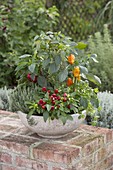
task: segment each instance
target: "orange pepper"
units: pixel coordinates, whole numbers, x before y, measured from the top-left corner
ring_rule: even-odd
[[[73,84],[73,80],[70,78],[68,78],[67,81],[67,86],[71,86]]]
[[[75,56],[72,54],[71,53],[69,57],[68,55],[68,62],[71,64],[73,64],[75,60]]]

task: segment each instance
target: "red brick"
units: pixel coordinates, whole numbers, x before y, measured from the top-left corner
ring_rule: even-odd
[[[61,144],[44,143],[43,143],[37,146],[37,147],[33,149],[33,154],[36,160],[38,157],[38,159],[51,161],[54,162],[67,163],[65,164],[70,163],[71,163],[73,159],[77,159],[78,158],[80,153],[80,149],[75,147],[70,147],[69,145],[65,146]]]
[[[109,170],[113,170],[113,167],[112,167],[110,168],[109,169]]]
[[[64,168],[59,168],[53,167],[52,170],[67,170]]]
[[[4,132],[1,132],[0,130],[0,139],[4,138],[4,136],[8,133]]]
[[[83,156],[87,156],[93,153],[97,150],[98,146],[98,139],[95,139],[89,143],[85,145],[84,145],[82,153],[83,153]]]
[[[10,132],[14,132],[15,131],[15,127],[8,125],[0,125],[0,131],[4,132],[8,132],[9,133]],[[17,126],[17,128],[18,128],[18,127]]]
[[[17,168],[15,167],[10,166],[6,165],[2,165],[1,168],[3,169],[0,169],[1,170],[17,170]]]
[[[104,136],[105,139],[105,143],[107,143],[113,140],[113,130],[105,128],[97,127],[90,126],[86,125],[81,125],[79,129],[82,130],[83,129],[85,131],[90,132],[94,132],[96,134],[100,134],[98,135]]]
[[[30,130],[28,128],[24,127],[19,127],[21,128],[17,128],[15,131],[16,134],[21,135],[27,135],[27,137],[30,132]]]
[[[57,141],[61,141],[64,142],[62,141],[67,142],[72,141],[73,138],[78,138],[76,137],[81,136],[81,133],[76,131],[75,131],[73,132],[72,132],[65,136],[61,138],[57,139]]]
[[[110,144],[105,147],[107,147],[107,151],[108,155],[112,152],[111,151],[113,152],[113,142],[110,142],[112,143],[108,143]]]
[[[20,144],[17,143],[13,142],[12,142],[1,140],[0,141],[0,148],[11,150],[13,152],[27,155],[29,154],[29,147],[27,147],[27,146],[23,144],[24,145]]]
[[[11,164],[12,162],[12,156],[10,154],[6,153],[0,153],[0,162],[8,163]]]
[[[83,157],[79,160],[80,161],[76,163],[73,168],[76,168],[74,169],[79,170],[80,169],[81,170],[85,170],[85,169],[89,170],[92,166],[94,160],[93,156],[89,156],[87,157]]]
[[[3,125],[9,126],[9,125],[16,128],[19,127],[20,127],[24,126],[21,121],[20,119],[10,118],[11,117],[6,117],[0,121],[0,124]]]
[[[18,167],[32,168],[32,165],[34,161],[26,158],[17,156],[15,162]]]
[[[28,156],[29,152],[29,146],[34,143],[39,141],[37,140],[39,139],[33,138],[32,138],[25,136],[14,135],[10,135],[6,137],[5,137],[1,140],[0,141],[0,148],[11,150],[13,152],[23,154],[27,154]]]
[[[112,166],[113,166],[113,155],[108,156],[106,159],[102,160],[104,161],[99,162],[94,165],[94,170],[104,170],[105,169],[106,170]]]
[[[94,152],[100,147],[101,147],[100,144],[101,144],[99,140],[100,136],[98,135],[93,134],[89,134],[83,133],[85,134],[81,134],[81,136],[79,136],[67,142],[70,144],[76,146],[80,146],[82,149],[83,156],[87,155],[85,156],[87,156]]]
[[[84,168],[81,162],[77,163],[76,164],[73,168],[72,170],[84,170]]]
[[[47,164],[42,162],[41,163],[39,162],[37,163],[36,161],[35,163],[33,163],[32,167],[33,165],[32,169],[33,167],[33,170],[49,170]]]
[[[53,167],[52,170],[78,170],[74,168],[63,168],[59,167],[61,168]]]
[[[15,113],[3,110],[0,110],[0,115],[5,116],[3,115],[8,116],[9,116],[13,114],[17,114]]]
[[[113,155],[108,156],[104,161],[106,165],[107,163],[108,167],[106,168],[113,166]]]
[[[107,156],[107,149],[104,147],[100,149],[94,154],[94,162],[97,163],[102,160]]]
[[[98,138],[98,145],[97,149],[101,148],[105,146],[104,139],[104,137],[100,135]]]

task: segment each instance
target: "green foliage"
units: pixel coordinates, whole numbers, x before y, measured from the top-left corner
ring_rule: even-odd
[[[59,32],[49,32],[44,33],[43,31],[40,35],[37,35],[34,39],[33,50],[33,54],[25,54],[19,57],[19,60],[16,69],[16,76],[17,74],[19,88],[15,89],[13,97],[12,104],[17,103],[13,108],[19,111],[20,110],[24,112],[29,116],[33,114],[43,115],[45,122],[48,118],[51,119],[61,119],[64,125],[67,119],[71,119],[69,114],[78,113],[80,114],[80,118],[83,116],[82,113],[83,110],[87,110],[87,112],[93,112],[93,108],[98,107],[97,90],[93,89],[89,86],[89,80],[97,84],[101,84],[100,79],[96,76],[88,72],[87,66],[90,59],[95,57],[95,55],[91,55],[86,53],[85,48],[88,46],[82,42],[76,43],[72,41],[69,37],[67,37]],[[24,102],[25,104],[20,105]],[[34,86],[34,91],[32,90]],[[21,95],[26,95],[24,97]],[[29,99],[26,97],[29,96]]]
[[[109,128],[113,128],[113,94],[109,92],[99,92],[98,95],[100,110],[96,110],[98,111],[94,114],[99,117],[98,119],[97,126]]]
[[[101,20],[106,20],[106,23],[107,24],[108,24],[110,31],[110,32],[113,37],[113,0],[108,0],[106,4],[104,6],[99,16],[98,22],[98,24]],[[107,17],[107,21],[106,19],[106,15]]]
[[[17,62],[19,56],[25,53],[32,53],[32,48],[33,38],[42,31],[47,31],[52,30],[53,25],[55,25],[58,20],[58,12],[55,6],[52,7],[48,9],[45,8],[43,1],[39,1],[37,2],[33,0],[33,1],[29,0],[31,1],[23,0],[25,1],[17,0],[11,5],[11,6],[6,3],[5,5],[1,5],[0,8],[0,71],[1,73],[0,86],[6,85],[10,86],[14,86],[16,83],[15,74],[14,70],[16,66],[16,62]]]
[[[9,99],[10,98],[9,102],[10,108],[11,111],[15,112],[19,110],[20,110],[26,113],[30,111],[28,106],[25,101],[27,101],[31,102],[36,100],[37,89],[38,89],[36,86],[31,88],[31,87],[26,88],[26,87],[19,86],[19,87],[14,89],[10,94],[10,95]]]
[[[9,110],[9,102],[10,98],[9,100],[10,93],[14,90],[10,89],[7,89],[5,86],[4,88],[0,88],[0,109],[7,110]]]
[[[74,106],[77,106],[77,99],[76,99],[72,96],[69,95],[65,97],[67,97],[67,101],[63,102],[64,98],[64,94],[67,94],[67,88],[61,89],[59,89],[57,94],[55,95],[55,93],[51,87],[51,89],[49,93],[47,91],[43,91],[42,88],[35,86],[28,87],[24,86],[19,86],[11,93],[10,98],[10,107],[12,111],[18,111],[20,110],[25,113],[28,113],[28,117],[29,117],[33,114],[36,115],[40,115],[44,117],[44,121],[46,121],[48,118],[52,120],[56,118],[57,119],[61,119],[63,123],[65,123],[67,119],[72,120],[72,118],[70,114],[71,113],[70,110],[76,112],[77,112],[77,107],[76,110]],[[55,97],[56,97],[60,98],[58,100],[54,100]],[[69,103],[73,103],[73,105],[71,107]],[[53,103],[54,101],[56,104],[55,103],[53,107]],[[53,112],[52,107],[54,110]],[[70,107],[68,108],[69,105]],[[46,107],[47,109],[44,108]],[[44,103],[46,104],[43,104]]]
[[[112,43],[110,34],[108,29],[106,25],[105,24],[104,30],[104,34],[102,34],[99,32],[95,33],[95,36],[90,37],[88,41],[89,43],[89,48],[91,53],[96,53],[97,55],[97,60],[99,61],[96,65],[95,63],[91,64],[90,70],[91,70],[93,74],[95,74],[101,78],[102,84],[100,88],[101,91],[109,91],[113,92],[113,75],[112,77],[113,69],[113,45]]]
[[[52,119],[50,120],[57,119],[61,119],[64,125],[68,119],[72,120],[71,114],[75,113],[79,113],[80,114],[80,118],[83,118],[84,114],[83,116],[82,111],[86,108],[88,113],[92,113],[93,116],[93,111],[94,107],[98,108],[98,101],[96,93],[89,87],[87,82],[83,82],[80,84],[78,84],[78,88],[76,85],[76,92],[70,92],[72,91],[68,88],[64,86],[59,88],[55,90],[54,89],[49,87],[44,90],[42,90],[46,88],[44,87],[42,88],[38,86],[34,85],[29,86],[21,85],[14,89],[11,93],[9,99],[10,110],[14,112],[20,111],[20,109],[23,113],[27,113],[27,117],[29,118],[33,115],[36,115],[43,116],[45,122],[48,119]],[[83,92],[84,89],[84,94]],[[54,92],[57,91],[56,93]]]
[[[60,1],[54,0],[55,2],[55,4],[59,10],[60,14],[60,25],[58,25],[58,30],[62,31],[65,35],[71,36],[74,40],[80,41],[81,39],[84,40],[88,38],[88,36],[94,33],[98,30],[102,31],[102,25],[106,23],[108,18],[108,14],[98,22],[98,17],[104,6],[108,0],[83,0],[85,1],[77,0],[58,0]]]
[[[87,64],[90,59],[95,58],[95,55],[93,55],[85,54],[85,49],[87,45],[82,42],[80,42],[77,44],[74,42],[70,40],[70,38],[65,36],[59,32],[50,32],[44,33],[44,32],[40,34],[40,36],[37,35],[34,40],[34,44],[33,49],[34,53],[31,55],[27,54],[20,56],[20,61],[19,59],[18,65],[16,69],[16,73],[19,78],[19,83],[26,82],[28,85],[27,76],[29,73],[32,78],[32,81],[36,76],[38,77],[37,84],[43,87],[44,86],[49,86],[56,87],[67,79],[69,75],[72,77],[72,71],[75,67],[79,66],[82,74],[83,78],[87,79],[95,83],[96,84],[100,84],[100,82],[99,78],[92,74],[88,72],[87,68]],[[75,55],[76,57],[74,64],[69,64],[68,60],[68,56],[72,54],[71,53]],[[83,56],[86,55],[88,56]]]

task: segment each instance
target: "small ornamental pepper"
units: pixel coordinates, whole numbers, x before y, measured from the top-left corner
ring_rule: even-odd
[[[80,76],[76,77],[79,82],[81,80],[81,76],[79,75]]]
[[[71,86],[73,84],[73,80],[70,78],[68,78],[67,81],[67,86]]]
[[[32,81],[31,75],[32,74],[28,73],[27,78],[29,81]]]
[[[76,57],[72,54],[71,53],[69,57],[68,55],[68,61],[70,64],[74,64],[75,58]]]
[[[37,76],[33,77],[35,78],[33,80],[30,73],[27,74],[27,79],[32,82],[37,83]]]
[[[76,78],[80,76],[80,71],[79,67],[74,67],[73,74],[75,78],[76,76]]]

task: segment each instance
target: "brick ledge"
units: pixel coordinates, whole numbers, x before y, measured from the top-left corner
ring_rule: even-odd
[[[0,166],[1,170],[26,170],[24,169],[31,170],[71,170],[88,170],[92,169],[97,170],[106,170],[108,169],[113,170],[113,130],[108,130],[110,129],[104,128],[94,127],[86,125],[82,125],[75,131],[71,133],[65,137],[58,139],[45,139],[38,136],[37,134],[33,133],[23,126],[17,114],[15,113],[0,110]]]

